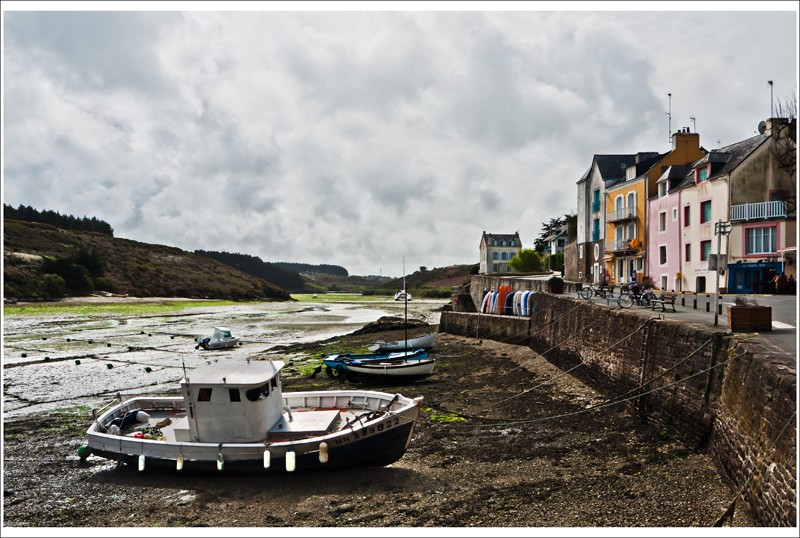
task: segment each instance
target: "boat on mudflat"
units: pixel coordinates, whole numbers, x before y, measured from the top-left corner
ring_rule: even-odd
[[[214,331],[211,337],[200,337],[194,338],[197,344],[195,347],[196,349],[201,347],[206,350],[231,348],[239,344],[240,340],[239,338],[232,336],[231,330],[226,327],[214,327]]]
[[[345,376],[349,380],[354,382],[363,381],[376,381],[403,382],[421,380],[432,374],[435,364],[435,359],[431,358],[425,349],[418,350],[386,353],[359,354],[351,354],[347,353],[323,356],[323,361],[328,376],[333,377]]]
[[[258,469],[264,472],[289,472],[389,465],[403,457],[411,441],[423,398],[368,390],[338,390],[283,393],[280,373],[285,363],[278,361],[247,361],[211,362],[186,373],[180,384],[182,395],[174,397],[139,396],[122,402],[112,402],[98,412],[93,411],[93,422],[86,433],[87,443],[78,448],[81,460],[93,455],[134,465],[141,471],[152,466],[170,466],[179,471],[190,468],[226,470],[239,468]]]
[[[379,341],[374,343],[368,347],[371,351],[399,351],[417,349],[431,349],[435,344],[437,332],[433,332],[419,337],[404,340],[390,341]]]

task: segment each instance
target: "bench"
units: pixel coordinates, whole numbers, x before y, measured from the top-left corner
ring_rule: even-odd
[[[677,312],[675,306],[675,301],[677,296],[675,293],[663,292],[658,299],[652,299],[651,301],[653,311],[659,304],[662,308],[662,311],[666,312],[666,307],[667,305],[671,306],[673,312]]]

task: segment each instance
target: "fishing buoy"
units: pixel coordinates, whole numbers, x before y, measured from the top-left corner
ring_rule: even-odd
[[[217,467],[218,471],[222,471],[224,467],[224,458],[222,453],[221,450],[218,454],[217,459]]]
[[[76,365],[80,365],[81,363],[81,361],[76,359],[75,362]]]
[[[145,367],[144,369],[147,373],[151,373],[152,372],[152,368],[148,366],[149,367]]]
[[[69,338],[67,338],[66,341],[69,342],[72,340]]]
[[[293,472],[296,467],[296,453],[293,451],[288,451],[286,454],[286,472]]]
[[[107,347],[111,347],[111,343],[107,343]]]
[[[92,344],[93,342],[92,338],[91,340],[90,338],[88,341],[89,344]]]
[[[22,358],[26,358],[27,357],[27,353],[22,353],[21,356]]]
[[[106,364],[106,365],[108,369],[112,369],[113,368],[113,364],[109,363]]]
[[[182,454],[178,454],[176,458],[176,467],[177,471],[179,471],[183,470],[185,458]]]
[[[319,459],[320,463],[327,463],[329,459],[328,444],[324,441],[319,444]]]
[[[45,356],[44,360],[45,362],[49,362],[51,360],[49,356]]]
[[[145,468],[145,455],[141,454],[138,459],[138,470],[142,472]]]
[[[268,449],[264,451],[263,458],[263,464],[265,469],[269,468],[271,464],[271,455],[269,450]]]
[[[78,455],[81,460],[85,460],[91,453],[91,450],[88,445],[81,445],[77,450]]]

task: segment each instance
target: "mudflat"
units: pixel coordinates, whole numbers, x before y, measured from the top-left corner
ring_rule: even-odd
[[[95,405],[102,394],[64,396],[64,400],[23,413],[25,396],[4,376],[4,387],[13,394],[11,417],[4,413],[4,524],[7,530],[22,527],[80,527],[107,536],[107,527],[159,527],[159,532],[186,533],[185,527],[237,528],[264,527],[291,529],[314,527],[402,527],[428,534],[436,528],[473,527],[565,527],[572,528],[639,527],[644,535],[649,527],[713,527],[735,499],[709,457],[691,450],[629,413],[623,404],[588,410],[607,398],[561,371],[528,348],[440,333],[431,354],[436,360],[435,372],[428,379],[404,385],[382,386],[376,390],[423,397],[423,409],[411,445],[403,458],[390,466],[313,474],[300,472],[278,476],[213,472],[139,470],[92,456],[82,463],[76,454],[91,419],[87,406]],[[321,352],[364,346],[374,341],[403,339],[403,330],[368,334],[341,334],[320,340],[252,347],[251,358],[285,360],[284,391],[335,389],[351,382],[312,373]],[[147,391],[168,393],[180,370],[157,360],[166,351],[156,345],[148,359],[158,363],[165,374],[149,389],[137,354],[128,372]],[[741,527],[755,526],[748,513],[738,508],[723,524]],[[231,353],[185,353],[205,359],[240,360],[241,349]],[[100,355],[95,375],[118,375],[120,368],[105,368]],[[413,337],[436,328],[435,323],[408,331]],[[144,339],[133,320],[128,320],[129,333]],[[169,351],[167,359],[175,362],[176,351]],[[25,379],[16,373],[11,381]]]

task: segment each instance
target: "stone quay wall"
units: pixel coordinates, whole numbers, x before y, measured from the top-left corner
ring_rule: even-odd
[[[796,368],[786,367],[787,360],[774,360],[779,350],[766,350],[727,331],[625,311],[545,292],[548,281],[473,276],[470,293],[473,304],[480,305],[484,289],[498,289],[499,285],[509,285],[513,291],[528,290],[543,291],[534,295],[532,316],[491,315],[457,310],[442,312],[438,330],[452,334],[528,346],[555,365],[597,389],[658,428],[663,436],[677,439],[693,449],[709,454],[736,495],[737,506],[745,505],[762,526],[797,526]]]

